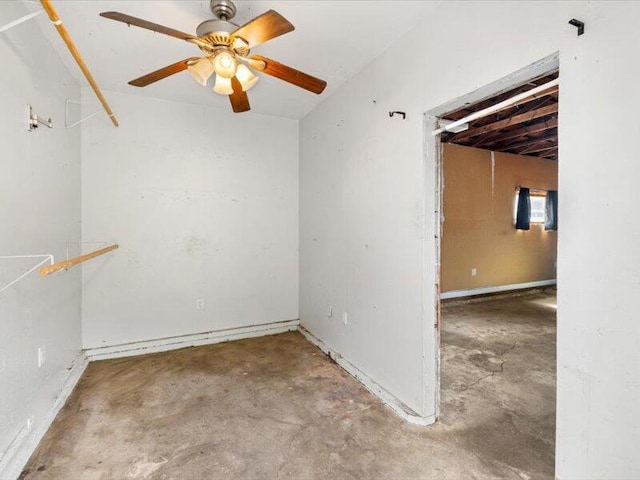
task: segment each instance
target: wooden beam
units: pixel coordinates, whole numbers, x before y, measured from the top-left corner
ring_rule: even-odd
[[[492,145],[496,143],[514,139],[527,135],[535,134],[547,130],[558,127],[558,119],[556,117],[550,119],[541,121],[535,124],[521,127],[517,129],[499,133],[492,136],[484,137],[471,146],[482,148],[488,145]]]
[[[475,125],[475,121],[486,118],[491,118],[491,116],[505,110],[509,111],[513,110],[513,105],[529,97],[534,97],[534,101],[537,100],[536,95],[548,90],[552,87],[558,84],[559,80],[555,79],[547,83],[521,93],[510,98],[481,110],[475,112],[458,120],[440,127],[432,131],[432,135],[440,135],[448,131],[455,131],[456,127],[463,125],[470,124]],[[504,115],[509,117],[513,116],[515,112],[511,112]],[[545,98],[541,101],[548,103],[549,99]],[[536,105],[541,102],[535,102]]]
[[[500,102],[519,94],[531,89],[532,87],[528,85],[524,85],[498,95],[481,101],[477,103],[446,114],[442,117],[448,120],[457,120],[477,111],[479,111],[492,105]]]
[[[554,148],[557,148],[557,142],[548,143],[550,141],[543,141],[533,145],[527,148],[512,152],[521,155],[526,155],[543,151]]]
[[[527,102],[514,109],[509,108],[509,109],[499,112],[493,118],[489,117],[471,124],[469,130],[473,130],[495,122],[503,120],[532,111],[551,104],[558,103],[551,97],[543,97],[542,99],[538,98],[533,102]]]
[[[485,125],[480,127],[455,134],[453,138],[456,142],[474,137],[479,135],[483,135],[494,131],[503,129],[508,127],[540,118],[546,116],[554,114],[558,112],[558,104],[556,103],[520,114],[512,116],[512,117]]]
[[[119,245],[115,244],[108,247],[77,257],[62,262],[58,262],[52,265],[43,267],[39,269],[40,275],[46,276],[50,274],[61,270],[70,268],[76,265],[119,248]]]
[[[513,104],[512,107],[516,107],[539,99],[544,97],[553,95],[559,92],[559,86],[554,86],[544,91],[526,98],[518,102]]]
[[[551,150],[547,152],[541,153],[543,154],[538,155],[538,157],[548,159],[557,160],[558,158],[558,149],[554,149],[556,150]]]
[[[510,108],[496,113],[487,117],[471,122],[467,131],[471,131],[492,123],[517,115],[532,111],[552,103],[558,103],[551,97],[545,97],[535,101],[512,109]],[[446,142],[456,135],[455,133],[445,132],[442,137],[444,142]],[[477,139],[477,142],[481,142],[488,136],[484,135]],[[473,142],[469,146],[476,146]]]
[[[526,148],[544,142],[553,141],[557,143],[558,139],[558,135],[557,130],[555,130],[548,134],[536,137],[530,139],[509,144],[505,144],[501,142],[498,142],[496,148],[498,150],[511,150],[513,149],[517,150]]]
[[[551,145],[539,145],[531,147],[522,151],[518,152],[519,155],[529,155],[533,153],[537,153],[549,150],[557,150],[558,146],[557,144],[553,144]]]
[[[531,89],[555,79],[558,78],[558,72],[550,75],[545,75],[512,89],[484,100],[472,105],[467,106],[455,111],[445,114],[443,118],[457,120],[472,113],[483,109]]]
[[[74,43],[51,3],[50,0],[40,0],[51,21],[54,25],[88,82],[104,108],[114,126],[120,126],[117,119],[88,68]]]

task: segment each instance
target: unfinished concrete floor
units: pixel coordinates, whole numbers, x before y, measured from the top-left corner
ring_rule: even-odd
[[[356,381],[297,333],[92,363],[25,468],[22,479],[270,479],[281,478],[390,479],[553,478],[554,463],[555,373],[555,298],[549,295],[534,294],[521,297],[443,306],[442,409],[440,421],[431,427],[416,427],[403,422]]]

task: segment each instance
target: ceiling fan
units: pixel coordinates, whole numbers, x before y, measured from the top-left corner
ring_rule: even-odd
[[[167,66],[129,82],[133,86],[144,87],[187,69],[198,83],[206,86],[208,79],[215,73],[214,92],[224,95],[228,95],[233,111],[237,113],[250,110],[249,100],[246,92],[255,85],[259,78],[253,73],[249,67],[317,94],[322,93],[326,86],[326,82],[268,58],[257,55],[249,56],[251,48],[294,30],[294,26],[276,11],[271,10],[253,19],[241,27],[230,21],[236,14],[235,4],[230,0],[211,0],[210,6],[215,18],[203,22],[197,27],[195,36],[138,18],[117,12],[104,12],[99,14],[103,17],[150,30],[183,40],[198,46],[204,55],[203,57],[191,57]]]

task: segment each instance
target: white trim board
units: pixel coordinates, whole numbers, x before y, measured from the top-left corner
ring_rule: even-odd
[[[556,279],[545,280],[516,284],[488,287],[483,287],[475,289],[465,290],[460,290],[445,292],[440,295],[441,299],[459,298],[464,297],[494,293],[517,290],[540,287],[545,286],[556,285]]]
[[[398,416],[409,423],[422,426],[427,426],[433,424],[436,419],[435,415],[431,415],[426,417],[422,417],[410,408],[347,360],[304,327],[299,325],[298,329],[307,340],[319,348],[332,359],[342,368],[367,388],[371,393],[377,397]]]
[[[399,417],[412,424],[426,426],[433,424],[436,419],[435,415],[422,417],[369,377],[301,325],[299,319],[280,322],[188,335],[89,349],[78,355],[69,370],[62,389],[51,408],[41,423],[34,429],[30,426],[25,426],[5,452],[0,457],[0,479],[16,479],[20,474],[80,379],[90,361],[126,357],[173,350],[194,346],[221,343],[229,341],[272,335],[292,331],[300,331],[305,338],[335,360],[337,364],[361,383],[373,394],[377,397]]]
[[[145,341],[134,342],[110,346],[85,349],[85,353],[90,361],[126,357],[167,351],[196,346],[214,344],[236,340],[277,334],[297,330],[300,323],[298,319],[244,327],[243,327],[170,337]]]
[[[50,427],[59,412],[66,402],[85,370],[89,362],[85,354],[81,353],[73,361],[71,367],[67,372],[65,380],[61,390],[50,409],[40,423],[35,427],[26,424],[13,441],[0,457],[0,479],[14,479],[18,478],[31,456]]]

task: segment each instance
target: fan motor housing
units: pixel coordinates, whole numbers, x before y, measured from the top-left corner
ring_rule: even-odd
[[[238,25],[226,20],[220,19],[213,19],[202,22],[196,29],[196,35],[199,37],[206,37],[217,45],[228,45],[230,41],[230,33],[234,31],[238,28]]]

